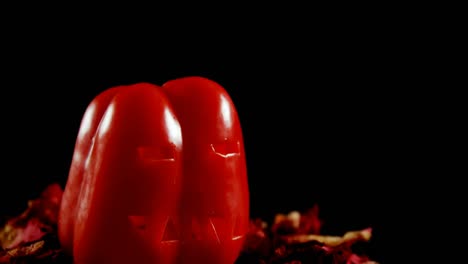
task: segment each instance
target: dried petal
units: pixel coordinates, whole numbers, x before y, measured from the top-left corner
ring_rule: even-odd
[[[313,234],[307,235],[301,234],[284,236],[283,239],[288,243],[305,243],[311,241],[317,241],[324,244],[325,246],[332,247],[336,247],[341,245],[345,243],[352,244],[358,241],[369,241],[372,235],[372,228],[366,228],[366,229],[355,231],[349,231],[345,233],[342,237],[338,236],[315,235]]]
[[[57,221],[61,198],[63,193],[61,187],[55,183],[50,185],[44,190],[39,198],[28,202],[28,207],[22,214],[17,217],[9,219],[4,226],[0,228],[0,247],[6,249],[13,249],[17,247],[40,239],[48,233],[54,232]]]
[[[301,214],[300,221],[299,229],[297,233],[304,234],[320,234],[321,229],[322,225],[322,221],[319,217],[319,208],[317,204],[316,203],[313,207]]]

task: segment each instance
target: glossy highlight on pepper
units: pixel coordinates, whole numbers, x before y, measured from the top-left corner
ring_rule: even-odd
[[[90,104],[83,117],[76,143],[59,217],[59,240],[68,254],[73,255],[75,263],[233,263],[239,253],[248,228],[249,214],[249,198],[244,145],[240,123],[234,104],[225,89],[215,82],[201,77],[186,77],[167,82],[161,86],[145,83],[110,88],[97,96]]]

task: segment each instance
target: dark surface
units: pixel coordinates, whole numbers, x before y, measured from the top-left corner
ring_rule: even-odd
[[[27,45],[12,52],[6,49],[2,79],[2,167],[0,209],[1,214],[15,214],[23,209],[26,200],[37,196],[47,184],[56,181],[65,184],[81,117],[88,103],[100,92],[112,86],[145,81],[160,84],[170,79],[191,75],[203,76],[218,82],[228,90],[238,110],[244,132],[251,196],[252,217],[272,218],[275,213],[306,209],[318,202],[325,223],[323,232],[340,235],[349,230],[374,226],[374,241],[371,246],[372,254],[383,259],[388,256],[392,222],[408,188],[406,183],[418,169],[413,162],[419,157],[421,139],[425,136],[417,127],[426,118],[424,108],[416,107],[421,95],[412,89],[411,66],[415,59],[401,54],[407,49],[377,36],[371,40],[364,35],[346,34],[341,38],[329,39],[327,33],[314,41],[291,33],[285,45],[279,44],[276,34],[259,37],[253,34],[235,46],[228,46],[229,39],[214,39],[205,45],[193,38],[179,40],[180,48],[169,45],[162,45],[142,39],[127,46],[110,37],[105,42],[95,41],[74,42],[73,36],[55,41],[46,37],[32,39],[38,45]]]

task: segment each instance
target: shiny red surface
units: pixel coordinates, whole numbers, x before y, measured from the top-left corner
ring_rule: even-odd
[[[240,122],[235,108],[228,94],[219,84],[201,77],[189,77],[170,81],[161,86],[145,83],[108,89],[96,97],[85,112],[77,139],[74,154],[59,216],[59,237],[63,248],[74,257],[76,263],[233,263],[238,255],[248,228],[249,214],[249,197],[244,146]]]

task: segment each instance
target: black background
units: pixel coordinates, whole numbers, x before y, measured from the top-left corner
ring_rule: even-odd
[[[224,34],[217,30],[207,32],[199,28],[166,36],[160,32],[131,33],[127,36],[116,29],[110,33],[103,29],[89,35],[78,30],[66,33],[56,29],[49,31],[39,27],[16,33],[6,43],[10,45],[4,51],[2,78],[2,168],[0,213],[13,215],[23,211],[27,200],[36,197],[45,186],[53,182],[65,183],[81,118],[88,104],[99,92],[116,85],[146,82],[161,84],[175,78],[194,75],[206,77],[218,82],[229,92],[237,108],[244,132],[251,198],[251,215],[269,220],[277,213],[286,213],[292,210],[304,210],[318,203],[324,223],[324,233],[342,235],[345,231],[370,227],[374,227],[374,236],[369,251],[381,261],[389,257],[391,237],[404,194],[409,190],[409,180],[419,169],[413,164],[421,151],[421,139],[425,136],[418,127],[428,114],[419,104],[425,98],[417,91],[418,67],[426,58],[419,56],[420,47],[410,41],[410,34],[396,38],[385,24],[365,28],[343,24],[336,27],[303,27],[299,30],[289,27],[257,27],[245,32],[241,30]]]

